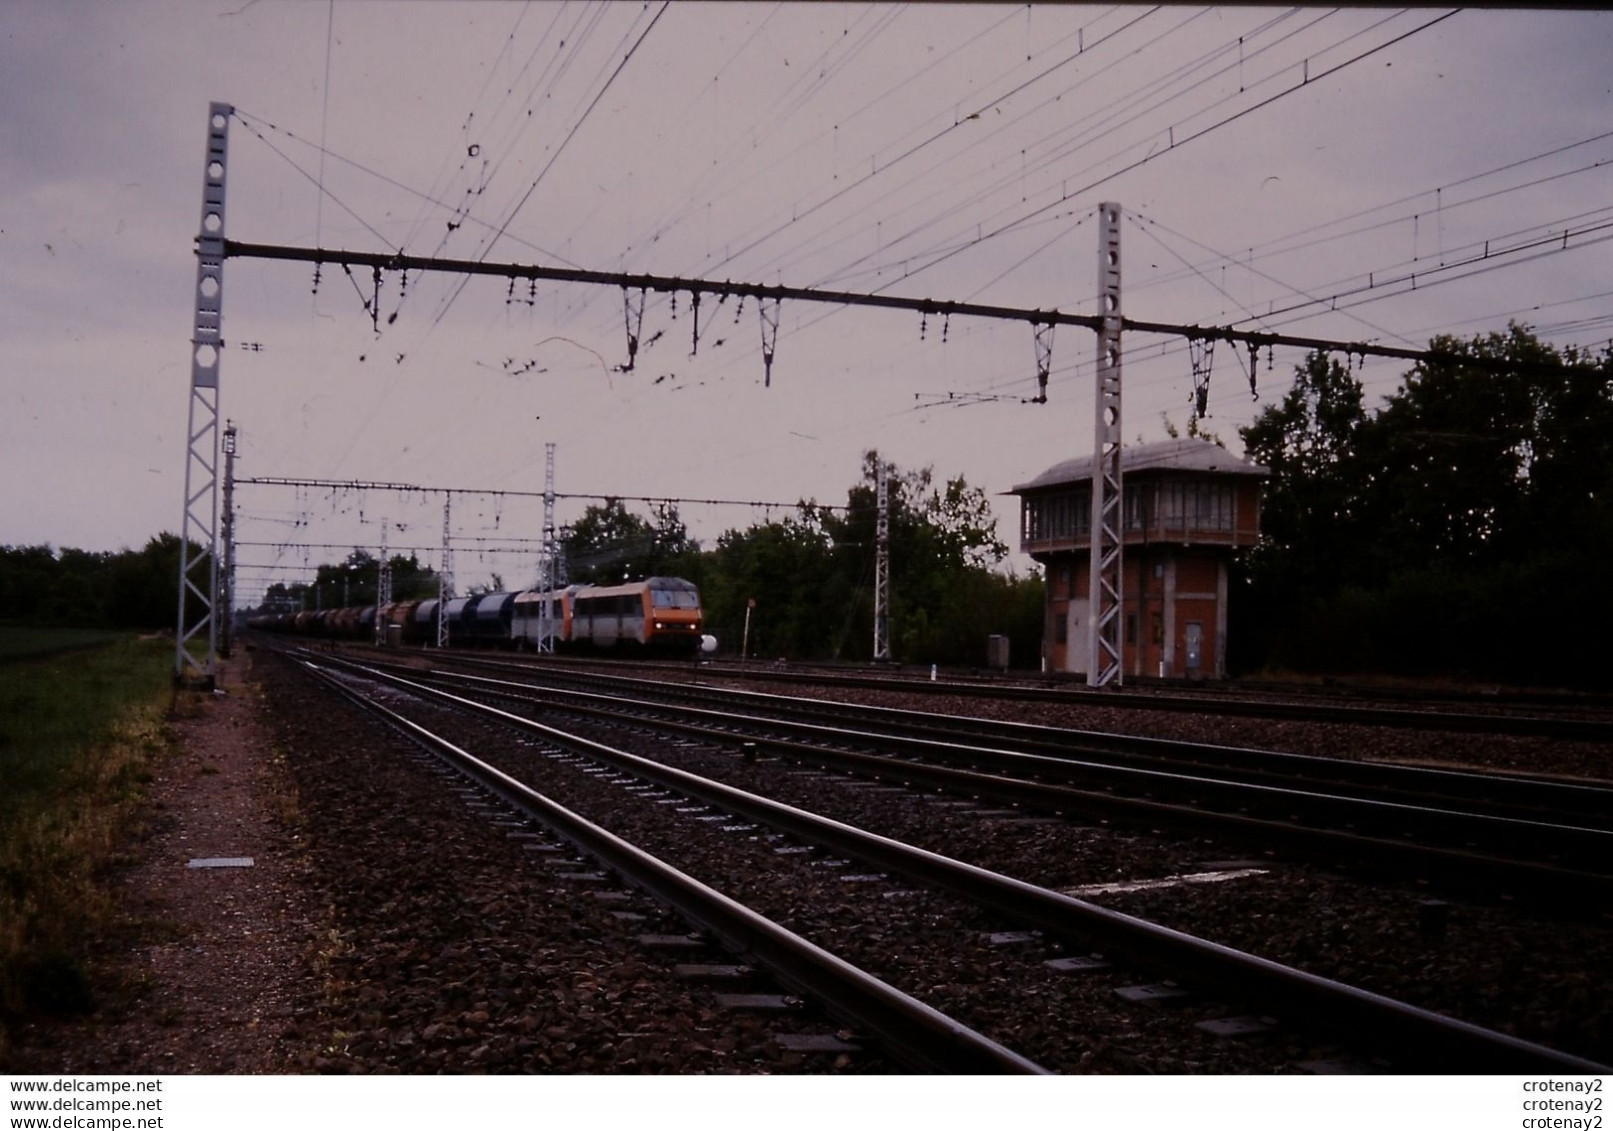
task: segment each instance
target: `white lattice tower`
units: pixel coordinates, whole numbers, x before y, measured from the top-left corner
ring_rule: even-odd
[[[541,551],[539,565],[538,590],[544,595],[539,604],[539,625],[537,649],[540,653],[554,651],[554,627],[552,621],[552,593],[557,587],[555,561],[556,548],[554,519],[555,489],[555,465],[556,445],[551,442],[545,444],[545,481]]]
[[[223,493],[223,508],[221,526],[223,553],[220,586],[215,606],[220,612],[220,652],[227,657],[231,654],[233,642],[233,596],[235,588],[234,493],[234,465],[237,446],[237,429],[228,421],[223,436],[224,468]]]
[[[219,375],[222,349],[221,320],[224,249],[225,178],[228,155],[228,125],[234,107],[214,101],[210,106],[202,211],[197,246],[197,270],[193,330],[183,518],[181,524],[175,666],[176,682],[191,677],[206,687],[215,682],[218,626],[214,603],[218,592],[217,523],[218,519]],[[194,616],[186,617],[193,603],[200,609]]]
[[[437,628],[436,643],[439,648],[445,648],[448,643],[447,603],[453,594],[452,565],[452,553],[450,539],[451,507],[451,494],[445,496],[442,543],[442,566],[439,576],[439,602],[437,612]]]
[[[392,576],[387,545],[389,530],[389,520],[384,519],[380,547],[380,557],[374,626],[374,641],[378,646],[386,644],[386,624],[382,611],[392,603]]]
[[[1120,205],[1101,203],[1098,278],[1101,325],[1098,333],[1090,553],[1090,577],[1087,632],[1087,685],[1097,687],[1124,682],[1121,656],[1123,515],[1121,457],[1121,327]]]
[[[878,662],[891,660],[889,637],[889,523],[887,466],[876,451],[875,455],[876,475],[876,549],[873,660]]]

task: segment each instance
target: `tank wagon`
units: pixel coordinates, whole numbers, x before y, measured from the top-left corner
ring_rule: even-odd
[[[439,638],[437,630],[438,618],[438,609],[442,602],[436,598],[417,602],[410,618],[411,629],[405,636],[405,643],[418,644],[436,644]]]
[[[464,614],[462,627],[468,644],[501,647],[512,647],[512,622],[516,592],[483,594],[473,605],[468,606]]]

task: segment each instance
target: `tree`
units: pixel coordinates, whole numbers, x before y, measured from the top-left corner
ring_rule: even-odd
[[[757,601],[752,618],[751,653],[762,657],[838,658],[844,647],[848,605],[855,603],[856,595],[835,563],[833,546],[812,513],[804,507],[796,516],[723,534],[705,560],[702,578],[688,577],[700,585],[707,626],[734,651],[740,646],[750,601]]]
[[[413,552],[407,558],[395,554],[389,561],[392,583],[393,601],[399,601],[435,597],[439,589],[439,577],[437,571],[421,564]]]
[[[958,476],[937,488],[933,468],[906,471],[886,464],[891,572],[890,638],[895,658],[909,662],[982,663],[987,632],[960,629],[969,613],[992,607],[968,593],[972,576],[988,574],[1007,557],[1007,547],[996,534],[994,516],[985,493]],[[872,639],[872,598],[877,516],[877,453],[866,452],[861,482],[849,490],[845,512],[813,511],[834,545],[853,552],[839,556],[840,578],[856,593],[849,610],[854,638]]]
[[[1367,421],[1362,386],[1338,360],[1314,352],[1296,369],[1293,385],[1278,405],[1266,407],[1251,425],[1239,430],[1248,457],[1271,470],[1262,505],[1262,544],[1256,555],[1293,579],[1308,583],[1327,578],[1349,557],[1338,554],[1339,545],[1353,537],[1350,528],[1360,485],[1354,456],[1360,434]]]
[[[343,607],[360,607],[373,605],[377,602],[380,562],[366,550],[355,548],[343,562],[334,565],[326,564],[318,567],[314,587],[317,602],[322,608]]]
[[[1409,558],[1494,566],[1534,552],[1544,543],[1579,544],[1587,510],[1605,516],[1610,478],[1608,455],[1613,452],[1613,403],[1605,370],[1573,351],[1563,355],[1514,323],[1505,334],[1494,333],[1465,342],[1438,337],[1431,346],[1451,358],[1419,363],[1374,422],[1377,464],[1401,487],[1381,512],[1388,536],[1404,547]]]
[[[8,546],[0,547],[0,621],[35,622],[41,619],[42,598],[53,590],[59,575],[59,564],[50,545]]]
[[[276,583],[267,586],[259,611],[270,613],[296,612],[305,609],[343,607],[364,607],[377,603],[380,562],[366,551],[356,548],[342,563],[320,565],[316,570],[316,582]],[[389,558],[393,601],[402,601],[436,596],[439,586],[437,572],[421,564],[412,552],[407,558],[398,553]]]
[[[1312,355],[1286,398],[1242,432],[1248,453],[1273,469],[1266,497],[1262,540],[1236,593],[1238,614],[1254,616],[1268,663],[1305,668],[1474,676],[1520,682],[1583,680],[1569,659],[1613,627],[1613,604],[1598,579],[1613,543],[1613,354],[1594,359],[1543,344],[1526,327],[1516,326],[1464,342],[1441,337],[1377,414],[1364,414],[1359,386],[1335,363]]]
[[[77,606],[106,626],[152,629],[175,627],[181,541],[177,535],[166,532],[152,537],[140,551],[123,550],[115,555],[93,555],[78,551],[62,551],[66,569],[81,563],[90,569],[100,592],[90,604]],[[194,624],[202,615],[201,600],[187,589],[186,624]],[[200,557],[200,547],[191,543],[190,558]],[[197,573],[192,578],[205,586],[205,574]]]
[[[1368,453],[1386,482],[1395,482],[1397,490],[1378,494],[1375,516],[1387,535],[1414,557],[1477,565],[1509,553],[1528,505],[1533,456],[1537,448],[1536,419],[1552,380],[1541,381],[1545,367],[1560,364],[1554,352],[1515,325],[1507,335],[1493,334],[1467,343],[1436,337],[1431,346],[1458,359],[1419,362],[1374,421],[1374,443]],[[1503,373],[1462,363],[1469,358],[1508,362],[1518,367]]]
[[[676,562],[699,551],[698,544],[690,538],[674,504],[662,504],[654,521],[628,511],[619,499],[607,499],[603,506],[590,505],[562,538],[572,581],[601,584],[619,582],[626,578],[640,578],[672,572]]]
[[[303,583],[292,583],[274,582],[267,587],[264,597],[257,610],[266,613],[293,613],[301,610],[306,606],[309,586]]]

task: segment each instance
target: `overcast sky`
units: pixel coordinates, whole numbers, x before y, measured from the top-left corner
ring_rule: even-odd
[[[1597,12],[969,5],[454,3],[47,3],[0,0],[0,542],[115,550],[180,527],[195,262],[208,102],[231,103],[226,234],[236,240],[775,283],[1095,314],[1097,204],[1122,205],[1123,311],[1129,317],[1422,347],[1438,332],[1469,336],[1525,320],[1554,342],[1602,349],[1613,330],[1613,94],[1613,15]],[[621,290],[442,276],[385,277],[375,320],[369,274],[234,258],[225,267],[221,411],[241,428],[239,474],[542,492],[545,442],[557,443],[557,489],[582,494],[843,503],[866,450],[986,489],[1012,543],[1018,504],[998,494],[1091,447],[1093,334],[1066,327],[1055,336],[1047,404],[1033,405],[1037,356],[1028,326],[786,302],[767,388],[756,304],[705,298],[696,357],[688,293],[648,298],[637,368],[628,374]],[[243,600],[355,545],[440,545],[441,497],[246,486],[239,493]],[[1157,440],[1190,418],[1193,362],[1181,339],[1128,334],[1124,343],[1125,439]],[[490,552],[507,539],[538,538],[541,507],[528,499],[468,496],[454,504],[459,582],[530,582],[536,559]],[[1212,357],[1208,427],[1237,449],[1237,428],[1287,389],[1298,351],[1262,356],[1254,402],[1242,354],[1223,345]],[[766,508],[685,504],[681,514],[700,539],[767,517]],[[1361,374],[1374,397],[1396,389],[1406,363],[1368,361]],[[561,503],[562,524],[587,503]]]

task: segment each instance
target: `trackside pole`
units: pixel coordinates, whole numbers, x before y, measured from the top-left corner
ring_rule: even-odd
[[[1098,279],[1101,324],[1098,331],[1088,611],[1087,634],[1087,686],[1098,687],[1123,683],[1121,644],[1123,564],[1122,559],[1123,515],[1121,457],[1121,340],[1120,205],[1112,203],[1101,204]]]
[[[234,107],[215,101],[210,106],[201,221],[197,244],[197,269],[193,329],[183,513],[180,535],[175,664],[175,683],[192,682],[208,690],[215,684],[218,628],[219,563],[217,558],[219,429],[219,371],[223,343],[221,335],[225,216],[225,183],[228,154],[228,126]]]

